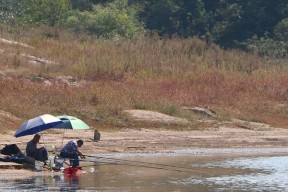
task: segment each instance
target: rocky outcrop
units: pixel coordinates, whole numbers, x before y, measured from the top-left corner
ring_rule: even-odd
[[[267,124],[256,122],[245,121],[237,119],[232,119],[232,124],[236,125],[238,127],[246,129],[259,131],[268,130],[272,127],[271,126]]]
[[[6,56],[13,57],[17,56],[21,57],[26,60],[27,60],[29,64],[31,64],[35,66],[40,66],[44,64],[45,66],[48,65],[54,65],[58,64],[58,63],[45,59],[41,58],[31,55],[22,53],[20,54],[16,54],[17,51],[19,51],[19,50],[15,50],[15,52],[13,53],[0,49],[0,54],[5,54]],[[26,44],[20,43],[21,42],[12,41],[1,38],[0,39],[0,43],[4,43],[7,44],[20,46],[26,48],[34,49],[33,47]]]
[[[16,45],[21,46],[27,48],[32,48],[33,50],[33,47],[26,44],[14,41],[8,40],[1,38],[0,37],[0,42],[3,43],[12,45]]]
[[[207,108],[193,107],[185,107],[182,109],[184,109],[193,113],[201,115],[208,117],[216,117],[216,112]]]
[[[188,120],[181,118],[171,116],[161,113],[152,111],[142,110],[125,110],[125,112],[129,114],[132,119],[139,121],[146,121],[162,123],[171,124],[188,124],[189,122]]]
[[[41,58],[36,57],[31,55],[25,54],[21,54],[22,57],[28,60],[29,63],[35,65],[57,65],[57,63],[52,61],[51,61]]]

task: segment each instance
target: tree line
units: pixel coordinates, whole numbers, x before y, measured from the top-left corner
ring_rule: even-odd
[[[224,48],[238,48],[265,56],[281,58],[287,58],[288,54],[288,4],[287,0],[184,0],[79,0],[10,0],[10,1],[0,1],[0,12],[1,22],[8,23],[34,24],[39,25],[48,25],[52,27],[65,27],[70,29],[77,33],[85,33],[102,38],[112,39],[115,38],[138,38],[146,34],[156,34],[161,37],[170,38],[175,36],[183,38],[196,36],[210,43],[215,43]]]

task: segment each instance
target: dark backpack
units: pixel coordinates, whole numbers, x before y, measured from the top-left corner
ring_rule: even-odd
[[[6,144],[4,148],[2,149],[1,150],[1,154],[5,155],[9,155],[16,154],[20,153],[21,151],[17,145],[15,144]]]

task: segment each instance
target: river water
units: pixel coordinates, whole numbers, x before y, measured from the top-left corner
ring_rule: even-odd
[[[268,191],[288,191],[288,149],[280,149],[196,149],[172,151],[164,153],[126,154],[97,155],[98,158],[89,157],[86,162],[81,162],[85,171],[77,175],[70,176],[59,173],[33,176],[28,177],[24,176],[0,175],[0,191],[105,191],[109,192],[128,191],[146,192],[171,191],[177,192],[184,191]]]

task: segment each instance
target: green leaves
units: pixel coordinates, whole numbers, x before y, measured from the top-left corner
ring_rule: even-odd
[[[128,0],[115,0],[114,2],[106,5],[93,5],[93,11],[89,12],[88,11],[82,12],[77,11],[72,14],[67,20],[67,25],[75,31],[78,32],[82,31],[86,31],[90,33],[99,37],[108,39],[121,37],[130,38],[135,38],[139,36],[144,30],[143,26],[137,19],[137,11],[134,7],[128,6]]]
[[[146,30],[161,36],[173,36],[188,37],[197,36],[210,42],[214,42],[226,48],[239,48],[248,50],[252,47],[263,45],[268,46],[267,51],[262,51],[265,53],[271,51],[268,45],[270,42],[272,47],[282,47],[281,50],[287,49],[288,33],[288,7],[287,0],[212,0],[118,0],[10,0],[2,1],[0,3],[0,22],[11,23],[18,22],[41,25],[48,25],[53,27],[64,26],[71,28],[75,33],[87,33],[104,39],[127,38],[132,39],[141,36]],[[271,55],[283,55],[281,51],[276,53]],[[257,37],[256,42],[253,36]]]
[[[22,0],[23,6],[24,7],[22,15],[20,18],[21,21],[27,23],[35,23],[39,25],[44,24],[46,24],[53,27],[60,24],[65,20],[68,15],[69,5],[69,0]]]
[[[284,41],[287,43],[288,43],[288,18],[286,18],[282,20],[275,26],[274,32],[274,36],[275,34],[276,39]]]
[[[0,1],[0,22],[6,23],[10,23],[15,22],[17,17],[18,17],[21,12],[22,8],[22,4],[20,0],[11,0],[7,1]]]
[[[255,36],[247,41],[248,46],[249,50],[258,54],[265,57],[276,58],[283,58],[288,56],[288,43],[284,41],[278,40],[273,39],[268,36],[268,33],[266,33],[263,37],[259,37]]]

